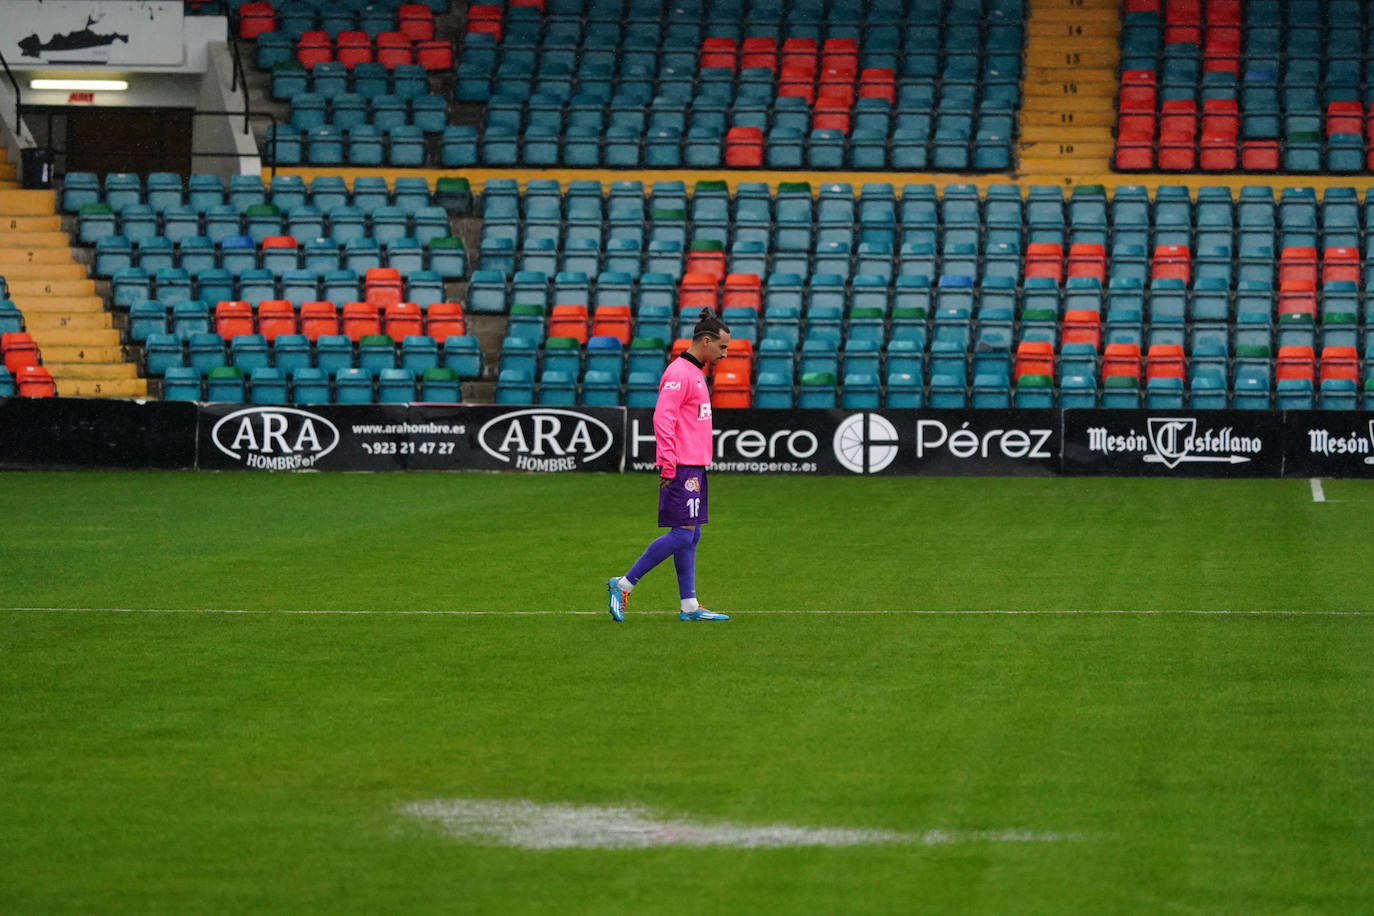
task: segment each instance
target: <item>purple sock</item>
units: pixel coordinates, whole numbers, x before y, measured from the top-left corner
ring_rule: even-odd
[[[674,560],[679,585],[680,599],[696,598],[695,581],[695,569],[696,547],[701,538],[701,526],[697,526],[693,537],[689,546],[675,553]]]
[[[625,575],[632,583],[637,584],[646,574],[669,556],[694,546],[694,532],[686,529],[674,527],[650,543],[644,552]]]

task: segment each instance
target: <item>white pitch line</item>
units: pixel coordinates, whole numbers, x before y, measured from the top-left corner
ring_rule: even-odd
[[[665,816],[636,806],[604,806],[538,803],[526,800],[437,799],[412,803],[399,808],[404,815],[435,824],[453,839],[476,844],[530,850],[596,849],[641,849],[665,847],[764,849],[805,846],[838,847],[886,844],[918,844],[927,846],[978,843],[1047,843],[1080,842],[1090,838],[1080,834],[1011,829],[997,830],[958,830],[934,829],[913,833],[882,829],[701,822],[682,817]]]
[[[1320,478],[1315,477],[1310,479],[1310,483],[1313,502],[1320,503],[1325,502],[1326,499]]]
[[[885,609],[863,610],[825,609],[796,610],[782,609],[760,609],[740,612],[740,617],[757,616],[1229,616],[1254,617],[1374,617],[1374,611],[1306,610],[1173,609],[1053,609],[1031,610],[999,609]],[[604,616],[604,611],[574,610],[536,610],[514,611],[477,610],[387,610],[164,608],[30,607],[0,607],[0,612],[23,613],[240,615],[245,616],[439,616],[462,617],[527,617]],[[656,612],[644,612],[640,617],[651,618]]]

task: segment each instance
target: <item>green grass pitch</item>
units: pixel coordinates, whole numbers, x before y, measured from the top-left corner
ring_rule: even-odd
[[[1369,574],[1374,484],[1326,480],[1320,504],[1305,481],[712,478],[712,518],[699,552],[702,603],[734,615],[728,624],[679,624],[671,565],[644,579],[623,626],[604,614],[604,586],[653,538],[653,480],[628,476],[95,473],[0,473],[0,913],[961,913],[1370,913],[1374,901],[1374,589]],[[453,836],[400,810],[430,799],[528,800],[542,805],[631,806],[694,823],[887,830],[951,841],[775,848],[522,849]],[[1049,838],[1044,842],[1001,842],[1008,830]]]

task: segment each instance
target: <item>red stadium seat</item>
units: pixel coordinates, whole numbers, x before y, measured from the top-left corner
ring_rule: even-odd
[[[679,310],[694,314],[702,308],[719,309],[719,279],[710,273],[685,272],[679,284]]]
[[[1159,245],[1155,249],[1152,261],[1151,279],[1181,279],[1186,284],[1191,282],[1191,252],[1187,246],[1179,245]]]
[[[629,305],[600,305],[595,308],[592,318],[591,336],[616,337],[623,345],[628,346],[632,336],[633,315]]]
[[[1095,349],[1101,349],[1101,317],[1099,313],[1091,310],[1070,310],[1064,314],[1062,344],[1089,344]]]
[[[1312,347],[1303,345],[1286,345],[1279,348],[1276,360],[1276,380],[1291,379],[1305,379],[1312,382],[1315,372],[1315,357]]]
[[[721,358],[716,364],[714,370],[718,379],[721,371],[737,373],[747,380],[752,377],[754,356],[754,352],[752,342],[743,338],[732,338],[729,344],[727,355]]]
[[[370,268],[366,271],[364,281],[365,297],[369,302],[382,306],[402,301],[403,297],[403,287],[399,271],[394,268]]]
[[[1314,322],[1318,311],[1317,300],[1317,290],[1315,281],[1304,279],[1291,279],[1281,282],[1278,294],[1277,311],[1280,320],[1286,315],[1297,315],[1310,316]]]
[[[1125,171],[1135,171],[1148,170],[1154,168],[1155,156],[1153,133],[1137,130],[1131,131],[1121,130],[1118,135],[1114,163],[1117,169]]]
[[[699,63],[699,69],[725,69],[735,73],[738,65],[738,51],[734,37],[707,37],[702,41]]]
[[[1320,379],[1324,381],[1329,378],[1353,380],[1359,382],[1359,361],[1357,349],[1352,346],[1327,346],[1322,349],[1320,363]]]
[[[1278,277],[1280,285],[1292,281],[1302,281],[1314,284],[1318,281],[1317,251],[1310,247],[1286,247],[1281,250],[1279,264]]]
[[[1117,342],[1107,344],[1103,352],[1102,365],[1102,379],[1112,377],[1131,377],[1139,381],[1141,370],[1141,356],[1139,344],[1134,343]]]
[[[426,311],[426,334],[441,343],[450,336],[464,336],[466,332],[466,321],[461,303],[455,302],[432,303]]]
[[[1063,278],[1063,257],[1062,246],[1057,242],[1036,242],[1027,244],[1024,273],[1026,278],[1051,278],[1060,283]]]
[[[718,364],[712,374],[712,383],[711,402],[713,409],[743,409],[752,407],[750,377],[748,373],[723,367]],[[736,345],[732,340],[731,349]]]
[[[1169,171],[1191,171],[1196,167],[1197,149],[1195,137],[1186,133],[1161,129],[1159,137],[1157,163],[1159,169]]]
[[[339,33],[336,42],[336,60],[344,64],[349,70],[359,63],[372,62],[374,58],[374,52],[371,38],[366,31],[344,31]]]
[[[400,4],[397,13],[398,30],[415,42],[430,40],[434,38],[435,28],[434,12],[426,5],[416,3]]]
[[[813,38],[794,37],[785,39],[782,48],[780,63],[785,68],[790,65],[806,67],[810,76],[814,78],[817,66],[817,47],[816,42]]]
[[[1151,344],[1146,355],[1146,379],[1165,377],[1184,379],[1186,377],[1184,349],[1181,344]]]
[[[721,308],[750,308],[758,312],[762,307],[761,278],[757,274],[732,273],[725,276],[721,304]]]
[[[1093,243],[1077,242],[1072,244],[1069,251],[1067,276],[1071,278],[1080,277],[1096,278],[1105,286],[1107,282],[1106,275],[1106,254],[1104,245]]]
[[[1249,171],[1274,171],[1279,168],[1280,156],[1279,141],[1269,139],[1247,139],[1242,142],[1241,151],[1241,169]],[[1371,166],[1374,166],[1374,155],[1371,155]]]
[[[300,332],[313,343],[321,336],[339,334],[340,330],[338,309],[332,301],[309,301],[302,303],[300,310]]]
[[[393,31],[379,33],[376,40],[376,60],[384,65],[389,70],[393,70],[397,65],[414,63],[414,50],[410,39],[402,33]]]
[[[1017,344],[1013,374],[1013,379],[1018,380],[1024,375],[1054,377],[1054,345],[1047,341],[1035,341],[1023,340]]]
[[[398,342],[409,336],[420,336],[424,334],[424,315],[418,304],[411,302],[398,302],[385,305],[383,332]]]
[[[776,39],[769,37],[752,37],[744,39],[741,45],[740,64],[740,69],[767,69],[776,73],[778,68],[778,51]]]
[[[730,127],[726,135],[724,156],[726,165],[733,167],[757,167],[763,164],[764,143],[762,130],[757,127]]]
[[[582,346],[586,345],[589,334],[588,306],[580,304],[559,304],[552,307],[549,318],[548,337],[568,337],[577,339]]]
[[[320,30],[313,30],[303,33],[296,46],[296,57],[310,70],[316,63],[329,62],[333,60],[333,46],[328,34]]]
[[[1196,103],[1191,99],[1167,99],[1161,104],[1158,124],[1161,135],[1167,132],[1192,139],[1196,137],[1198,125]]]
[[[1325,249],[1323,256],[1321,280],[1323,284],[1338,281],[1352,282],[1361,283],[1360,254],[1357,248],[1342,246],[1333,246]]]
[[[215,320],[216,332],[227,341],[236,336],[254,334],[254,321],[252,305],[247,300],[219,301],[215,308]]]
[[[843,99],[829,94],[823,89],[820,97],[816,100],[812,122],[812,128],[816,130],[829,130],[838,131],[847,135],[850,131],[850,123],[851,103]]]
[[[22,397],[55,397],[57,393],[55,382],[48,369],[39,365],[28,365],[20,367],[15,373],[16,385],[16,393]]]
[[[341,333],[348,337],[356,344],[365,336],[382,334],[380,313],[377,304],[370,302],[350,302],[343,305],[340,327]]]
[[[0,360],[11,373],[17,374],[20,369],[26,366],[36,366],[40,364],[40,351],[34,339],[26,332],[7,332],[0,335]]]
[[[277,25],[275,10],[271,2],[263,0],[257,0],[243,4],[238,10],[239,22],[239,37],[245,40],[254,40],[262,34],[276,31]]]
[[[296,312],[291,302],[287,300],[263,300],[258,307],[258,332],[270,343],[283,334],[298,334],[298,326]]]
[[[445,40],[432,38],[415,42],[414,49],[415,63],[430,72],[443,72],[453,69],[453,49],[451,43]]]
[[[685,266],[685,272],[694,273],[709,274],[718,282],[724,279],[726,264],[726,254],[724,250],[693,250],[688,253]]]

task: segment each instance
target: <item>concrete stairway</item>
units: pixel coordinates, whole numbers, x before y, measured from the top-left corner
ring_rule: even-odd
[[[56,208],[55,192],[48,190],[17,190],[12,187],[0,189],[0,274],[6,278],[11,298],[23,312],[26,328],[40,348],[42,362],[54,378],[60,396],[133,398],[147,396],[146,380],[138,377],[137,365],[126,360],[120,334],[85,269],[73,255],[70,237],[64,232]]]

